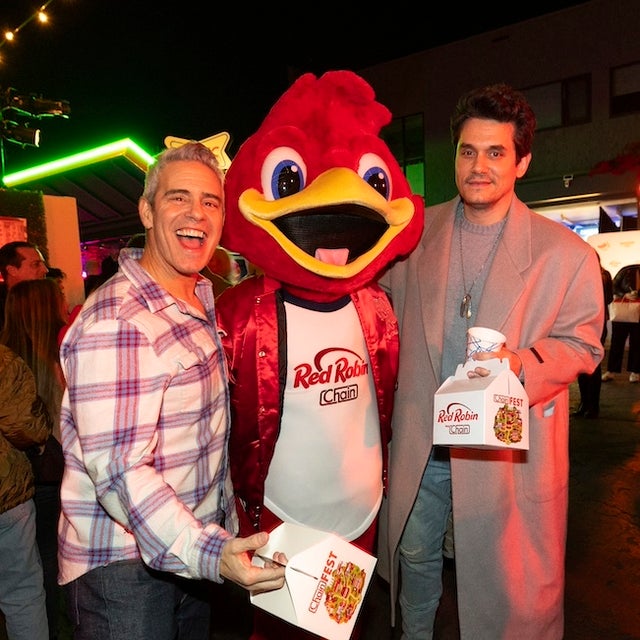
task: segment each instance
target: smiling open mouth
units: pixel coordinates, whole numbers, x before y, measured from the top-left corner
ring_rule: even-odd
[[[194,244],[202,245],[207,235],[202,231],[197,230],[193,229],[180,229],[176,231],[176,235],[183,241]]]

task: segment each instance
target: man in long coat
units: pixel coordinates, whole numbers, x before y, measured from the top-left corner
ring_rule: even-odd
[[[535,118],[521,95],[502,84],[473,92],[461,100],[451,124],[456,150],[456,181],[461,197],[425,210],[425,226],[420,244],[406,260],[395,265],[381,282],[390,292],[400,327],[400,364],[390,451],[389,492],[382,509],[379,570],[391,585],[392,607],[396,600],[400,572],[403,639],[430,638],[441,591],[442,544],[452,504],[460,632],[462,640],[560,640],[563,636],[564,565],[568,500],[569,386],[581,372],[591,372],[604,356],[600,338],[604,313],[598,259],[589,244],[572,231],[529,210],[516,196],[513,187],[529,166]],[[467,324],[494,328],[506,335],[506,345],[498,354],[522,380],[529,399],[529,450],[432,447],[434,392],[465,358]]]

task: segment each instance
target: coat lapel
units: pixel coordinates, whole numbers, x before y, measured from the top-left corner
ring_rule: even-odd
[[[451,249],[456,208],[460,199],[457,197],[434,210],[431,219],[426,221],[427,226],[423,236],[424,240],[417,270],[419,292],[425,338],[435,379],[440,381],[441,371],[441,361],[444,338],[444,319],[449,257]]]

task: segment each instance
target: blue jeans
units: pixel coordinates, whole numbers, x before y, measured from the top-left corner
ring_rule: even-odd
[[[448,451],[434,446],[429,459],[421,483],[417,497],[409,517],[399,545],[400,567],[400,592],[399,599],[402,621],[402,640],[426,640],[432,638],[435,618],[442,593],[443,543],[447,529],[448,519],[452,504],[451,493],[451,477]]]
[[[620,373],[622,370],[622,366],[626,341],[629,340],[629,346],[627,360],[627,371],[630,372],[640,373],[640,323],[622,322],[612,322],[612,329],[607,369],[611,372]]]
[[[152,570],[139,560],[117,562],[88,572],[65,586],[66,602],[75,640],[129,640],[147,638],[158,640],[209,640],[210,614],[210,582],[186,579],[166,573]]]
[[[29,500],[14,508],[0,514],[0,607],[4,613],[7,635],[12,640],[49,640],[46,610],[42,567],[36,543],[36,519],[34,501]]]

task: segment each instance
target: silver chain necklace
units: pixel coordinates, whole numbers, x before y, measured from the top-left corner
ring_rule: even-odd
[[[460,257],[461,269],[463,284],[464,294],[461,300],[460,309],[460,317],[469,320],[472,316],[473,311],[472,304],[472,298],[471,293],[478,279],[495,252],[504,230],[507,218],[505,217],[499,230],[492,246],[469,288],[467,289],[465,272],[464,267],[464,255],[462,243],[462,228],[463,216],[459,219],[458,229],[458,233]]]

